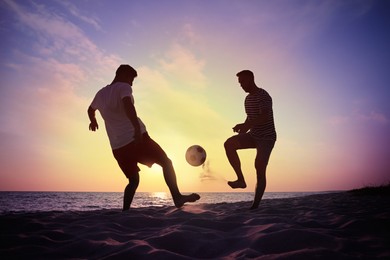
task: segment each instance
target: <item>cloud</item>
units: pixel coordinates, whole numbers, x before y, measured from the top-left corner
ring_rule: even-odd
[[[17,23],[8,25],[14,26],[15,32],[11,37],[19,33],[29,33],[31,41],[27,48],[22,49],[17,46],[7,46],[13,57],[3,63],[10,73],[2,73],[2,83],[4,91],[2,106],[7,107],[1,114],[0,119],[2,123],[1,131],[27,136],[35,136],[42,141],[52,138],[57,134],[65,134],[65,126],[77,122],[85,117],[85,112],[88,102],[81,93],[86,93],[85,87],[107,79],[107,74],[111,79],[113,70],[122,62],[117,55],[104,52],[74,23],[51,8],[29,1],[29,6],[19,4],[13,1],[5,0],[5,4],[15,16]]]
[[[350,123],[350,118],[346,116],[336,115],[337,116],[332,116],[332,117],[328,119],[328,123],[332,126],[335,126],[347,124],[349,121]]]
[[[183,84],[188,85],[199,88],[204,88],[207,83],[206,78],[202,72],[205,65],[205,61],[196,57],[191,51],[185,48],[181,45],[175,42],[171,47],[166,53],[164,58],[159,61],[160,66],[162,70],[170,76]]]
[[[146,121],[149,121],[151,125],[156,125],[160,132],[164,132],[164,128],[168,132],[179,132],[190,135],[196,133],[201,133],[207,131],[208,126],[217,121],[222,121],[219,115],[209,106],[200,93],[194,92],[191,86],[181,86],[175,79],[171,79],[163,70],[158,69],[154,70],[148,67],[141,67],[139,70],[139,77],[135,83],[134,90],[135,94],[135,98],[141,109],[140,113],[144,113]]]
[[[183,42],[183,44],[192,45],[199,45],[199,44],[202,40],[202,38],[199,33],[198,34],[193,25],[194,24],[189,23],[185,23],[182,27],[182,29],[178,37],[178,42]]]
[[[369,124],[388,125],[390,121],[388,117],[384,114],[380,112],[374,111],[370,111],[372,112],[364,113],[360,112],[356,112],[350,115],[339,115],[329,118],[328,123],[332,126],[341,126],[355,124],[361,123],[365,124]]]
[[[36,52],[42,56],[54,58],[66,62],[89,64],[93,64],[98,67],[113,69],[113,65],[117,66],[121,59],[113,54],[106,54],[97,47],[95,43],[91,41],[77,25],[64,17],[47,8],[43,5],[34,4],[28,9],[19,5],[12,1],[6,0],[5,2],[14,13],[19,21],[35,35],[35,42],[32,42]]]
[[[337,18],[336,14],[341,15],[345,21],[350,21],[361,17],[371,10],[374,1],[354,0],[341,1],[335,0],[328,0],[326,1],[287,1],[282,4],[278,1],[266,1],[257,3],[242,1],[237,4],[236,11],[236,15],[239,19],[238,22],[242,28],[242,32],[249,32],[264,35],[259,43],[262,48],[279,46],[279,51],[291,51],[290,48],[295,48],[309,43],[311,38],[321,35],[329,26],[333,26]]]
[[[92,25],[96,30],[101,31],[102,29],[100,25],[99,21],[96,17],[92,17],[84,15],[82,13],[76,6],[71,3],[70,2],[61,0],[62,1],[57,1],[58,3],[62,5],[75,17],[88,24]]]
[[[107,53],[100,49],[82,30],[82,29],[66,17],[51,9],[42,4],[30,3],[30,6],[20,5],[13,1],[5,0],[6,5],[14,13],[19,25],[14,27],[22,33],[28,32],[32,37],[29,45],[30,49],[15,49],[18,47],[9,46],[14,56],[12,61],[5,62],[8,68],[14,69],[18,73],[23,72],[22,76],[30,74],[37,76],[31,78],[39,79],[43,83],[50,82],[52,89],[68,87],[75,89],[82,86],[88,79],[95,79],[99,80],[99,77],[104,77],[108,72],[111,79],[112,72],[123,61],[116,55],[111,53]],[[62,3],[62,5],[70,8],[73,15],[78,14],[77,8],[69,3]],[[56,84],[51,84],[54,82],[45,81],[49,74]],[[82,16],[84,20],[88,20],[86,16]],[[95,21],[91,17],[90,21]]]
[[[328,123],[332,126],[340,126],[354,124],[362,123],[365,124],[377,124],[382,125],[384,126],[389,124],[389,119],[384,113],[376,111],[371,111],[366,113],[359,111],[354,111],[352,114],[348,115],[339,115],[333,116],[328,119]]]
[[[363,98],[355,99],[350,102],[351,110],[342,115],[335,115],[329,118],[328,123],[333,126],[351,125],[362,124],[372,125],[383,126],[389,125],[390,121],[389,115],[384,112],[383,109],[379,109],[377,103],[372,98],[368,97]]]
[[[15,75],[19,75],[19,78],[13,80],[16,82],[16,86],[7,93],[7,110],[2,113],[3,119],[8,123],[0,127],[7,132],[18,133],[21,135],[31,135],[37,138],[51,135],[62,130],[64,118],[67,118],[69,122],[77,119],[80,110],[85,104],[85,99],[75,93],[75,87],[86,81],[86,77],[81,67],[76,64],[68,63],[62,63],[54,59],[46,59],[20,54],[25,63],[15,68]],[[9,80],[7,86],[12,84]]]
[[[374,111],[372,111],[366,114],[358,113],[355,116],[355,117],[358,121],[365,122],[374,122],[382,125],[386,125],[389,123],[389,119],[386,116],[386,115],[380,112]]]
[[[189,138],[215,138],[219,132],[217,127],[213,127],[217,122],[227,128],[224,117],[216,112],[207,97],[208,80],[203,71],[205,62],[202,58],[197,57],[190,49],[183,46],[177,42],[173,42],[171,46],[166,50],[162,58],[156,58],[157,67],[144,66],[138,69],[139,74],[134,87],[135,98],[138,103],[137,109],[144,120],[148,128],[170,136],[179,135]]]

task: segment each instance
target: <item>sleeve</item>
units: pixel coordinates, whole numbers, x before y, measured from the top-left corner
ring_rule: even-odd
[[[259,97],[259,102],[260,114],[263,111],[268,111],[272,110],[272,99],[270,95],[266,93],[265,93]]]
[[[121,84],[120,89],[119,95],[122,100],[125,97],[131,97],[133,100],[132,93],[132,88],[127,84]]]
[[[98,95],[96,94],[90,105],[90,107],[96,110],[96,108],[97,110],[99,106],[98,105]]]

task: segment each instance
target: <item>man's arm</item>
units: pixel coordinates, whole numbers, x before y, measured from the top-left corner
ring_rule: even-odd
[[[241,124],[237,124],[233,129],[234,132],[241,133],[245,133],[249,131],[253,126],[264,124],[268,119],[268,115],[270,112],[269,108],[261,112],[258,117],[252,120],[249,120],[248,117],[246,118],[245,122]]]
[[[89,130],[94,131],[96,131],[98,129],[98,125],[97,121],[95,117],[95,113],[96,109],[93,109],[90,105],[88,109],[87,113],[88,111],[88,116],[90,120],[89,129]]]
[[[138,143],[142,140],[142,134],[141,136],[140,126],[136,112],[135,108],[129,96],[127,96],[122,99],[122,100],[126,114],[129,119],[134,127],[135,131],[134,136],[135,142]]]
[[[244,123],[238,124],[237,125],[233,127],[233,131],[239,133],[246,133],[249,129],[246,124],[248,121],[249,120],[248,117],[247,117]]]

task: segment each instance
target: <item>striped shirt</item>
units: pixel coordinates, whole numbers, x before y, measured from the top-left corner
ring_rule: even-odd
[[[247,115],[247,119],[251,121],[257,118],[263,111],[268,110],[269,112],[267,120],[265,123],[253,126],[248,133],[256,139],[259,140],[272,140],[276,141],[276,133],[274,124],[274,120],[272,106],[272,99],[268,92],[260,88],[253,93],[248,94],[245,100],[245,110]]]

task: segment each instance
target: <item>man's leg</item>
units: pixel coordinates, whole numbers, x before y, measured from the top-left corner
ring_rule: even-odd
[[[163,170],[163,173],[165,181],[171,193],[175,206],[178,208],[182,207],[186,202],[194,202],[201,198],[200,197],[197,193],[193,193],[189,195],[182,195],[180,192],[177,184],[175,171],[173,165],[171,161],[167,156],[160,164]]]
[[[175,172],[173,165],[171,161],[168,157],[166,157],[159,163],[162,168],[163,172],[164,179],[168,187],[173,198],[175,198],[181,195],[181,194],[177,185],[176,175]]]
[[[259,143],[259,147],[257,149],[257,153],[255,161],[255,165],[257,177],[257,182],[255,191],[255,195],[253,203],[250,209],[254,209],[258,208],[259,205],[264,193],[266,186],[266,170],[270,155],[274,146],[275,141],[264,140]]]
[[[136,146],[133,142],[123,147],[113,150],[113,154],[118,163],[119,166],[124,174],[128,178],[129,182],[124,191],[123,204],[123,211],[129,210],[131,204],[133,199],[140,180],[139,175],[139,169],[137,165],[137,161],[134,155],[136,152]]]
[[[240,149],[255,148],[255,142],[249,134],[241,134],[230,137],[224,144],[225,149],[228,160],[231,165],[237,176],[237,181],[229,181],[228,184],[232,189],[239,188],[246,188],[246,184],[241,168],[241,163],[237,151]]]
[[[131,174],[131,177],[129,178],[129,182],[125,189],[124,193],[123,204],[123,211],[129,210],[131,204],[135,194],[137,188],[139,184],[139,173],[138,172]]]
[[[182,195],[179,190],[177,183],[175,171],[171,160],[167,156],[161,147],[153,140],[149,137],[146,138],[144,138],[144,144],[145,154],[140,162],[146,165],[151,166],[155,163],[159,164],[163,170],[164,179],[169,189],[173,199],[175,206],[179,208],[183,206],[187,202],[194,202],[201,198],[196,192],[189,195]]]

